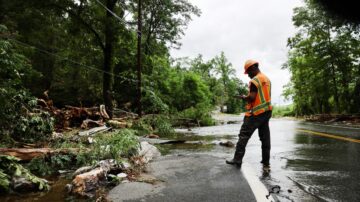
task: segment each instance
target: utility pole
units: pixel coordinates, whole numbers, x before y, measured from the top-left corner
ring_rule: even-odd
[[[142,6],[142,1],[140,0],[138,0],[138,22],[137,37],[138,35],[137,41],[137,68],[138,86],[138,95],[137,99],[138,113],[141,118],[142,114],[141,94],[141,85],[142,81],[141,76],[142,71],[141,64],[141,47],[142,29],[142,17],[141,13],[142,9],[141,4]]]

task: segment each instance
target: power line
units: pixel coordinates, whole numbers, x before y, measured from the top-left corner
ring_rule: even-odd
[[[127,5],[121,1],[118,1],[118,3],[122,4],[124,9],[128,6]]]
[[[24,47],[28,47],[33,48],[37,50],[46,54],[51,55],[58,58],[72,63],[83,67],[86,67],[92,70],[96,71],[100,73],[104,73],[115,77],[130,81],[136,83],[137,81],[138,80],[131,79],[124,77],[102,70],[98,69],[95,67],[83,64],[70,59],[65,57],[60,56],[56,54],[50,52],[46,50],[39,48],[27,43],[17,40],[13,38],[8,38],[8,37],[6,38],[17,43],[23,46]]]
[[[129,82],[134,84],[133,86],[137,86],[135,85],[138,81],[137,79],[132,79],[122,76],[121,76],[118,74],[111,73],[103,70],[101,70],[93,66],[86,65],[75,61],[65,57],[59,56],[59,55],[37,47],[28,43],[27,43],[8,37],[12,35],[0,35],[1,38],[5,38],[9,40],[13,41],[22,46],[25,47],[33,48],[41,52],[46,54],[51,55],[65,61],[67,61],[77,65],[81,67],[86,67],[92,70],[96,71],[100,73],[105,73],[112,76],[123,79],[120,83],[124,83],[125,81],[129,81]],[[154,86],[154,83],[150,81],[144,81],[144,84],[148,85],[141,87],[150,90],[154,90],[146,86],[155,87]],[[62,50],[58,48],[52,48],[62,52],[64,50]]]
[[[111,14],[117,19],[126,24],[130,25],[132,24],[128,22],[124,20],[124,19],[120,17],[112,11],[102,3],[98,0],[95,1],[99,4]],[[140,34],[142,33],[138,30],[133,29],[129,28],[132,30],[138,33],[139,34]],[[123,4],[123,5],[127,6],[124,4]]]
[[[128,23],[121,18],[108,8],[102,3],[98,0],[95,1],[98,3],[110,13],[116,18],[121,21],[122,21],[127,24]]]

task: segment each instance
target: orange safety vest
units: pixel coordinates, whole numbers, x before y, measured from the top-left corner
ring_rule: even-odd
[[[250,91],[250,86],[252,82],[257,88],[258,90],[255,100],[251,103],[247,104],[246,109],[249,111],[244,115],[247,116],[258,115],[267,111],[272,110],[271,99],[271,83],[267,76],[260,72],[249,82],[249,93]]]

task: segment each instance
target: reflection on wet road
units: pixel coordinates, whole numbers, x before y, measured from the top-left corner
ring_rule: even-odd
[[[269,189],[278,184],[281,188],[280,193],[275,195],[280,201],[360,201],[360,144],[355,140],[360,140],[360,129],[347,126],[338,126],[308,123],[294,120],[278,119],[272,119],[270,123],[272,148],[271,161],[271,172],[263,175],[260,162],[261,158],[261,144],[256,130],[248,144],[244,160],[252,165],[260,178]],[[236,142],[241,123],[236,124],[222,125],[210,127],[195,128],[191,131],[192,135],[188,134],[178,138],[187,138],[199,140],[205,142],[209,142],[222,139],[230,140]],[[226,158],[231,157],[235,149],[223,147],[216,145],[198,144],[190,146],[183,145],[169,146],[166,148],[172,152],[179,153],[183,152],[187,153],[192,152],[209,153]],[[241,120],[241,117],[236,117],[237,121]],[[331,136],[323,136],[318,134],[326,134]],[[350,139],[355,141],[349,141],[345,139]],[[189,132],[185,130],[179,132]]]

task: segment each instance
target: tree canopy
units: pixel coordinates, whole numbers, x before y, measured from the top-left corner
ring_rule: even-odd
[[[283,66],[292,72],[291,82],[286,87],[284,94],[293,99],[295,106],[296,114],[335,113],[359,113],[360,85],[360,42],[359,25],[348,22],[341,19],[334,18],[318,4],[311,0],[307,0],[305,6],[294,9],[293,23],[299,29],[295,36],[288,39],[289,53],[289,57],[287,63]]]

